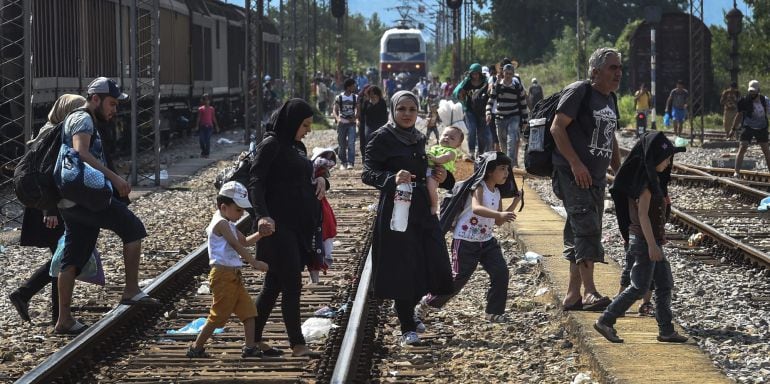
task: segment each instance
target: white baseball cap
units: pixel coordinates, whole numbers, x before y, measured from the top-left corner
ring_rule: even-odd
[[[759,92],[760,88],[760,84],[758,80],[751,80],[748,85],[748,91]]]
[[[248,196],[248,192],[245,186],[239,182],[235,181],[231,181],[224,184],[219,191],[219,195],[228,197],[232,199],[235,203],[237,205],[242,208],[251,208],[252,206],[249,200]]]

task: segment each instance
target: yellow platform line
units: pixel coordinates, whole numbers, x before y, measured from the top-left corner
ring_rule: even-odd
[[[637,302],[625,317],[618,319],[616,326],[619,336],[626,341],[621,344],[614,344],[607,341],[593,329],[593,323],[600,314],[595,312],[564,312],[571,332],[579,338],[578,343],[593,370],[595,378],[607,383],[727,383],[731,382],[698,347],[692,339],[682,345],[656,342],[657,326],[654,318],[636,316]],[[514,223],[515,233],[522,252],[533,251],[544,256],[542,266],[550,282],[555,303],[559,308],[565,295],[569,276],[568,262],[562,258],[562,235],[564,219],[550,208],[533,189],[525,185],[526,206]],[[608,264],[596,264],[595,281],[598,291],[605,295],[614,296],[619,286],[620,266],[607,255]],[[678,333],[685,333],[677,326]]]

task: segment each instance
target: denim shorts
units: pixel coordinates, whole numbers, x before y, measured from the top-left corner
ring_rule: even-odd
[[[604,250],[601,243],[602,227],[602,220],[604,208],[604,196],[605,188],[593,186],[587,189],[579,188],[570,169],[562,167],[554,167],[552,182],[553,190],[557,197],[562,200],[567,214],[563,235],[564,248],[563,255],[568,261],[578,263],[584,260],[604,263]]]
[[[142,222],[133,212],[129,210],[125,203],[113,198],[109,206],[100,212],[94,212],[78,205],[60,211],[65,224],[65,232],[66,238],[64,252],[62,258],[62,269],[70,265],[75,266],[78,273],[88,260],[96,244],[100,229],[108,229],[112,231],[122,240],[123,244],[128,244],[146,237],[147,233]]]
[[[672,120],[679,121],[677,122],[682,122],[686,119],[687,115],[687,110],[683,108],[682,109],[678,108],[672,108],[671,116]]]

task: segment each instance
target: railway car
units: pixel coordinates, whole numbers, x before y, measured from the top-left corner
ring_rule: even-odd
[[[160,0],[160,20],[159,24],[160,56],[161,129],[165,140],[169,135],[169,131],[189,131],[195,109],[204,93],[210,94],[217,109],[219,123],[226,127],[237,123],[243,103],[243,87],[245,68],[245,47],[244,22],[247,12],[241,7],[216,0]],[[116,79],[127,92],[131,88],[130,65],[130,0],[32,0],[32,56],[34,127],[40,127],[45,120],[48,110],[59,95],[66,93],[84,94],[88,83],[96,76],[106,76]],[[267,19],[263,25],[263,69],[273,77],[280,77],[280,39],[276,26]],[[142,25],[143,18],[139,17],[137,44],[140,48],[138,69],[140,78],[148,75],[152,57],[141,52],[143,46],[149,47],[150,29]],[[119,153],[128,150],[129,108],[123,107],[113,132]],[[150,12],[141,8],[140,13]]]
[[[380,40],[380,76],[383,81],[394,75],[398,79],[402,89],[412,89],[421,77],[425,77],[427,72],[426,49],[426,45],[420,30],[403,26],[386,30]]]

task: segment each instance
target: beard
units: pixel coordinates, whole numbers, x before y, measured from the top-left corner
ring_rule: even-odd
[[[103,122],[108,122],[112,120],[112,118],[108,118],[105,112],[103,107],[103,103],[99,103],[101,104],[96,108],[95,113],[96,118],[100,121]]]

